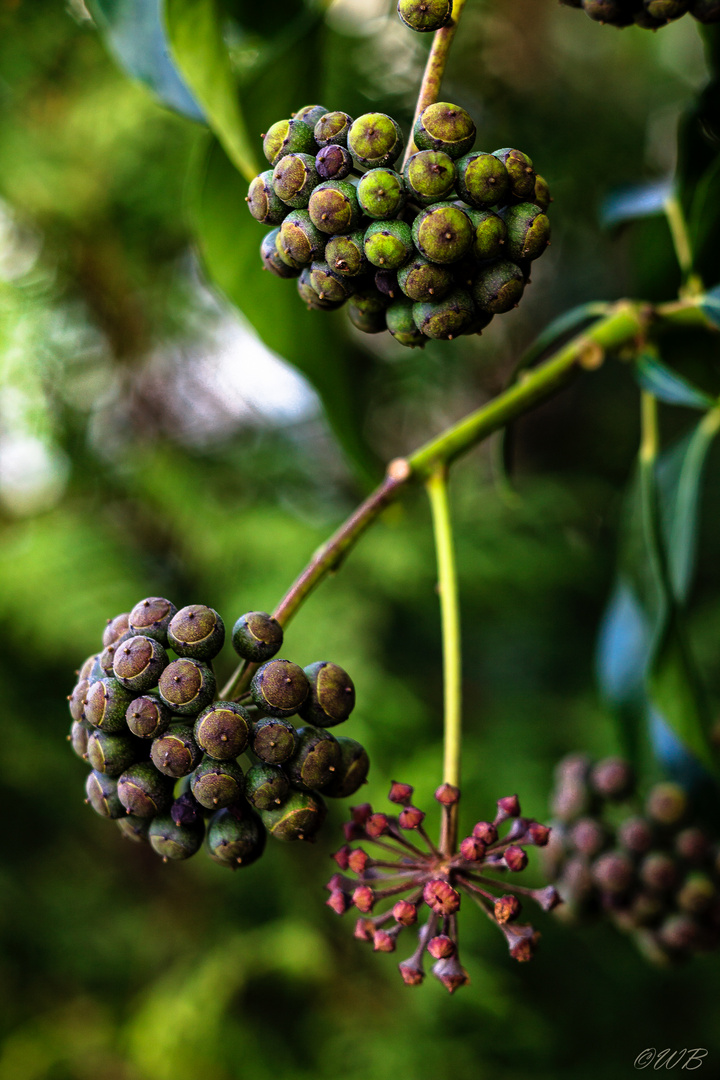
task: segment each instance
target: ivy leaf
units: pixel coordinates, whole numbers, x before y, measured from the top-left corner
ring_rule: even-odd
[[[699,302],[702,310],[709,320],[720,329],[720,285],[718,285],[704,295]]]
[[[223,36],[223,17],[218,0],[165,0],[165,18],[169,40],[174,58],[200,104],[210,126],[221,142],[228,156],[248,182],[259,172],[247,130],[234,73],[231,66],[229,52]]]
[[[163,0],[88,0],[88,6],[113,55],[127,73],[148,85],[162,101],[176,111],[196,121],[204,121],[203,111],[170,57],[162,15]]]
[[[644,352],[635,363],[635,371],[637,379],[642,388],[650,392],[659,400],[665,403],[699,409],[705,412],[716,403],[712,397],[669,368],[654,353]]]
[[[600,212],[601,225],[609,228],[625,222],[664,213],[666,204],[673,192],[673,181],[668,178],[659,181],[617,189],[604,200]]]
[[[677,618],[672,618],[654,660],[648,681],[648,690],[652,710],[671,730],[698,761],[712,771],[718,768],[709,742],[710,718],[705,697],[696,672]]]
[[[213,140],[202,169],[198,174],[192,205],[203,260],[211,278],[242,312],[268,347],[301,370],[313,384],[321,397],[331,425],[340,443],[365,479],[377,479],[377,464],[368,450],[363,437],[368,359],[348,338],[345,313],[309,311],[301,301],[293,280],[282,280],[263,270],[259,256],[262,229],[248,212],[244,199],[246,187],[218,141]]]

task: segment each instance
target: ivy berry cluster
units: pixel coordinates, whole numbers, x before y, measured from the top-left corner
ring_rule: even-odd
[[[233,868],[249,865],[263,853],[267,832],[281,840],[312,840],[327,814],[323,796],[342,798],[354,794],[365,781],[370,764],[364,748],[353,739],[335,736],[327,729],[347,720],[355,704],[355,689],[347,672],[326,660],[303,667],[276,656],[284,640],[281,625],[266,612],[249,612],[237,619],[231,639],[236,652],[246,661],[258,666],[247,693],[238,701],[216,699],[216,682],[212,662],[224,645],[225,628],[219,613],[203,604],[178,608],[165,598],[150,597],[106,623],[101,652],[85,660],[68,703],[73,720],[69,739],[75,753],[92,767],[86,783],[87,801],[100,816],[116,820],[126,837],[148,843],[165,860],[192,857],[205,841],[207,852],[218,864]],[[303,722],[297,727],[290,721],[297,716]]]
[[[563,5],[582,9],[591,18],[602,23],[606,23],[622,28],[633,24],[649,29],[656,30],[678,19],[688,13],[700,22],[708,24],[720,22],[720,0],[559,0]]]
[[[707,830],[694,821],[686,791],[673,782],[659,782],[648,793],[641,810],[631,767],[623,759],[609,758],[594,763],[584,755],[571,755],[558,764],[552,807],[555,818],[551,841],[545,851],[547,872],[565,902],[559,914],[570,919],[610,918],[618,928],[632,935],[640,950],[652,960],[661,963],[676,962],[720,947],[720,847]]]
[[[544,253],[550,238],[548,187],[524,152],[508,147],[490,153],[473,150],[477,127],[465,109],[446,101],[428,105],[417,118],[412,135],[417,149],[397,171],[405,140],[397,122],[386,113],[372,112],[354,119],[342,111],[329,112],[322,106],[306,106],[289,119],[275,122],[264,137],[263,150],[271,167],[252,180],[247,198],[250,213],[260,222],[273,227],[260,244],[263,267],[282,278],[296,278],[300,296],[310,309],[334,310],[345,304],[351,321],[361,332],[378,333],[387,329],[398,342],[408,347],[423,346],[428,339],[451,339],[461,334],[479,334],[494,317],[518,305],[530,276],[530,263]]]

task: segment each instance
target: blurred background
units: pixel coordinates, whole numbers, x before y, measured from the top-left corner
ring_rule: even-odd
[[[65,742],[75,669],[97,646],[106,620],[149,594],[216,607],[229,625],[246,610],[271,610],[316,548],[367,492],[385,459],[407,452],[504,386],[523,351],[551,319],[577,303],[632,295],[658,301],[676,296],[679,279],[665,221],[656,215],[610,231],[601,226],[602,203],[619,187],[663,181],[676,170],[678,124],[694,110],[711,76],[697,23],[687,17],[657,33],[602,27],[551,0],[468,0],[443,92],[474,114],[484,149],[515,145],[528,153],[552,187],[554,237],[521,306],[478,337],[416,350],[351,332],[343,313],[306,313],[290,283],[261,275],[256,252],[264,231],[244,210],[244,187],[203,124],[172,110],[120,67],[138,60],[122,31],[101,16],[133,5],[84,6],[83,0],[0,0],[0,675],[6,828],[0,865],[0,1080],[198,1080],[463,1076],[543,1080],[630,1076],[636,1056],[648,1046],[708,1048],[707,1070],[718,1068],[717,959],[711,955],[677,970],[656,970],[612,927],[568,927],[539,914],[542,948],[533,964],[518,966],[478,911],[462,918],[463,959],[473,981],[451,999],[434,979],[415,991],[402,986],[393,956],[373,956],[322,902],[347,806],[337,803],[315,846],[269,843],[262,861],[234,875],[201,856],[167,867],[83,804],[85,770]],[[554,762],[572,749],[601,755],[623,748],[617,725],[595,686],[594,644],[613,581],[622,498],[638,446],[638,394],[626,365],[612,360],[514,427],[512,487],[499,476],[496,444],[473,451],[453,472],[465,655],[464,827],[491,814],[497,797],[518,791],[525,812],[544,820]],[[427,810],[441,771],[441,655],[432,539],[423,492],[412,492],[371,530],[337,575],[311,598],[288,630],[286,652],[298,664],[331,658],[353,675],[359,702],[345,733],[367,745],[373,763],[366,798],[382,805],[391,777],[415,784],[419,804]],[[429,42],[401,27],[388,0],[256,4],[229,2],[226,39],[256,154],[266,125],[315,100],[356,115],[373,107],[393,113],[407,130]],[[717,641],[720,618],[720,458],[711,450],[705,473],[696,583],[689,612],[696,657],[715,703],[720,692]],[[719,349],[710,335],[691,331],[665,340],[665,360],[720,393]],[[717,186],[708,185],[691,224],[706,285],[717,284]],[[691,193],[714,151],[686,124],[678,175]],[[689,411],[662,410],[662,437],[668,446],[690,428]],[[167,93],[186,115],[194,104],[169,76]],[[218,661],[221,676],[234,665],[229,649]]]

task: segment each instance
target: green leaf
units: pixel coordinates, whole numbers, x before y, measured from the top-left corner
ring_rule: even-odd
[[[331,425],[340,443],[365,479],[377,478],[377,463],[368,450],[363,437],[368,359],[348,338],[345,312],[309,311],[300,300],[294,280],[282,280],[262,269],[258,251],[264,230],[248,213],[244,199],[245,185],[217,140],[212,143],[198,176],[192,204],[202,257],[210,277],[242,312],[268,347],[294,365],[308,377],[321,397]]]
[[[678,737],[681,743],[704,765],[712,771],[717,771],[717,764],[708,738],[711,722],[704,694],[677,619],[672,617],[654,660],[648,681],[648,692],[651,706]]]
[[[685,406],[706,411],[715,405],[715,400],[709,395],[669,368],[654,353],[644,352],[635,363],[635,371],[637,379],[642,388],[650,392],[658,399],[668,404]]]
[[[709,320],[720,329],[720,285],[715,287],[704,295],[699,302],[702,310]]]
[[[618,189],[610,194],[603,202],[600,213],[601,222],[604,227],[612,227],[621,223],[663,213],[668,199],[672,195],[673,183],[668,178],[656,182]]]
[[[679,604],[685,604],[690,591],[695,563],[702,477],[707,454],[720,428],[720,408],[715,408],[704,417],[690,435],[662,456],[658,465],[658,489],[667,559],[668,576],[674,599]]]
[[[221,142],[228,156],[248,182],[259,172],[241,107],[237,84],[223,34],[223,18],[218,0],[165,0],[165,18],[170,45],[175,60],[201,106],[209,124]]]
[[[165,104],[194,120],[204,121],[203,113],[171,59],[162,19],[162,0],[87,0],[90,11],[118,62],[130,75],[148,85]]]

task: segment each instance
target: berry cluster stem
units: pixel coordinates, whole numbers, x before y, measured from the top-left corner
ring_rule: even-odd
[[[435,32],[433,42],[427,62],[419,92],[412,126],[427,106],[437,102],[450,48],[465,4],[465,0],[455,0],[453,7],[453,14],[449,23]],[[411,135],[408,144],[403,163],[404,165],[417,148]]]
[[[644,337],[651,322],[673,325],[695,325],[715,329],[696,298],[653,306],[636,301],[622,300],[610,306],[606,313],[560,348],[543,363],[523,373],[517,382],[425,444],[408,457],[391,461],[383,481],[316,553],[282,599],[274,614],[285,627],[308,597],[325,578],[335,571],[366,530],[412,481],[425,483],[439,468],[448,466],[466,452],[562,388],[574,373],[586,366],[584,357],[634,344]],[[252,664],[240,664],[221,692],[222,699],[236,697],[246,690],[257,666]]]
[[[694,272],[693,265],[694,261],[687,223],[678,194],[672,193],[665,201],[664,210],[679,267],[683,278],[683,293],[689,296],[701,294],[703,288],[701,278]]]
[[[443,782],[459,788],[460,784],[461,754],[462,656],[457,573],[448,492],[448,468],[443,465],[433,472],[426,482],[432,515],[438,566],[438,586],[441,610],[444,682],[444,751]],[[449,856],[455,851],[457,843],[458,804],[454,803],[447,811],[441,843],[443,853]]]

